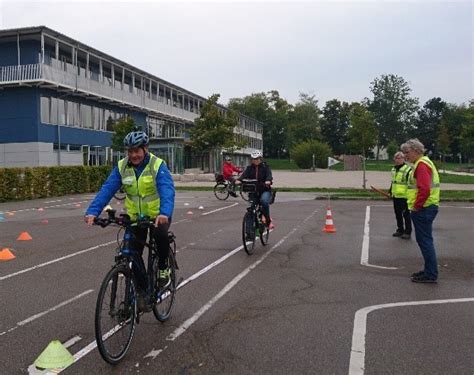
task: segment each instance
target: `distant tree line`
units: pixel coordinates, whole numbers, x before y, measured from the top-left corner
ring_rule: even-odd
[[[466,162],[474,158],[474,106],[450,104],[438,97],[430,98],[421,108],[417,98],[412,97],[409,85],[402,77],[391,74],[378,77],[370,84],[371,98],[365,98],[359,102],[350,103],[334,99],[327,101],[321,109],[315,96],[300,92],[299,101],[293,105],[279,95],[279,91],[273,90],[268,92],[254,93],[248,96],[229,99],[228,108],[254,118],[264,123],[263,134],[264,156],[274,158],[286,158],[300,155],[302,149],[334,154],[359,154],[368,156],[369,150],[386,148],[391,156],[406,139],[417,138],[424,144],[432,158],[437,159]],[[373,156],[378,159],[378,152]]]

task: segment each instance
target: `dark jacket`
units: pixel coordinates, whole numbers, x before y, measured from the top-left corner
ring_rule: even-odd
[[[257,187],[257,191],[260,195],[264,191],[271,188],[265,185],[265,181],[271,181],[273,180],[271,168],[264,162],[262,162],[257,166],[253,164],[247,166],[245,170],[239,178],[239,180],[248,179],[257,179],[258,182]]]

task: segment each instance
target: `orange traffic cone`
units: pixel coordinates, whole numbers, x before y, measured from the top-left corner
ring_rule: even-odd
[[[21,232],[21,233],[17,239],[19,241],[25,241],[32,240],[32,238],[29,233],[25,231],[26,232]]]
[[[14,254],[7,248],[3,248],[0,252],[0,261],[6,261],[11,260],[16,258]]]
[[[336,231],[333,221],[330,207],[328,205],[326,216],[326,220],[325,225],[323,229],[324,232],[329,233],[335,233]]]

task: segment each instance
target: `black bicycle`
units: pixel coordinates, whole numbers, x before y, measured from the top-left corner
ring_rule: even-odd
[[[165,287],[160,287],[158,283],[158,256],[152,232],[154,228],[154,222],[148,217],[141,218],[136,222],[132,222],[127,214],[122,214],[117,218],[114,210],[107,210],[108,218],[96,218],[93,223],[104,228],[112,224],[122,228],[118,231],[124,230],[123,240],[117,235],[119,245],[114,266],[106,275],[101,285],[96,305],[95,320],[95,333],[97,345],[102,358],[110,364],[117,364],[125,355],[128,350],[132,340],[136,323],[139,323],[140,315],[144,312],[153,311],[155,318],[161,322],[168,320],[171,314],[177,288],[177,277],[176,246],[175,237],[172,231],[168,232],[170,247],[168,262],[170,270],[170,283]],[[131,228],[136,225],[145,228],[150,228],[150,237],[149,242],[144,244],[148,249],[148,263],[145,275],[137,275],[135,269],[143,268],[139,254],[128,248],[132,235]],[[146,300],[146,310],[142,312],[138,311],[137,301],[139,297],[137,289],[138,277],[145,278],[147,283]]]
[[[223,175],[216,173],[215,176],[216,184],[213,189],[215,195],[217,199],[222,200],[226,200],[234,189],[237,190],[240,195],[245,201],[249,201],[248,193],[242,191],[241,187],[238,185],[233,186],[229,180],[224,179]]]
[[[267,245],[269,238],[270,230],[262,221],[263,216],[261,204],[260,204],[257,193],[257,180],[244,179],[241,184],[242,190],[248,194],[250,203],[244,216],[242,226],[242,237],[244,249],[248,255],[253,254],[256,238],[259,237],[262,245]]]
[[[114,198],[117,200],[121,201],[125,199],[126,195],[125,191],[124,190],[122,186],[114,195]]]

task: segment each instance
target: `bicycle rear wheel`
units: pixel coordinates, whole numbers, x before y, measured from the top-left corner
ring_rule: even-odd
[[[213,191],[214,189],[214,194],[218,200],[226,200],[229,196],[229,190],[227,189],[227,185],[224,183],[220,182],[215,185]]]
[[[249,200],[250,202],[250,196],[248,192],[244,192],[242,189],[242,184],[240,184],[239,187],[240,191],[240,195],[243,200],[248,202]]]
[[[259,227],[260,239],[261,243],[265,246],[268,243],[270,231],[268,227],[264,224],[263,223],[259,223]]]
[[[135,283],[130,270],[126,265],[120,265],[111,269],[107,274],[102,283],[99,293],[96,305],[95,320],[95,333],[97,345],[102,358],[107,362],[111,364],[116,364],[124,357],[130,346],[135,328],[135,319],[137,311],[136,301],[137,299]]]
[[[243,219],[242,230],[242,237],[244,249],[248,255],[252,254],[254,250],[256,237],[256,230],[255,219],[254,215],[250,212],[246,212]]]
[[[161,322],[167,321],[170,317],[174,303],[176,290],[177,271],[176,262],[173,250],[170,245],[170,250],[168,261],[168,265],[170,269],[170,284],[165,288],[159,288],[158,283],[158,275],[159,271],[158,264],[158,259],[155,260],[154,270],[156,268],[156,285],[155,289],[156,297],[156,301],[153,306],[153,312],[157,320]]]

